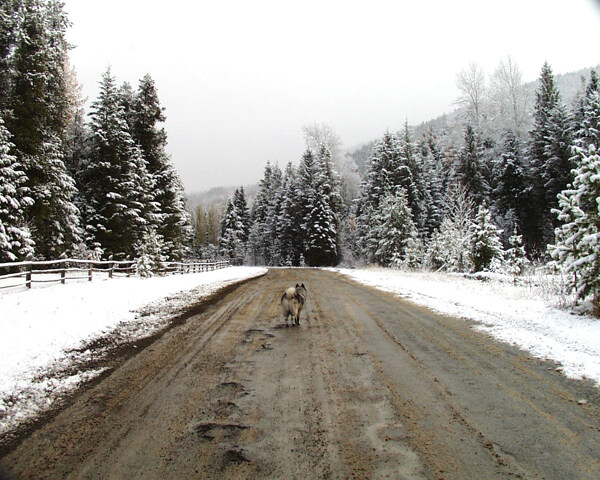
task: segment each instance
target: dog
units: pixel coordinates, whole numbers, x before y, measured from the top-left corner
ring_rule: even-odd
[[[300,324],[300,314],[306,301],[307,295],[307,290],[303,283],[300,285],[296,284],[296,287],[289,287],[284,293],[281,299],[282,313],[286,327],[287,325],[288,319],[291,315],[292,326]]]

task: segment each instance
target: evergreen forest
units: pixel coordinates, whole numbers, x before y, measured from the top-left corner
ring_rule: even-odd
[[[150,251],[164,259],[181,259],[187,256],[192,234],[182,183],[165,149],[167,137],[162,124],[165,120],[164,109],[160,104],[155,83],[149,74],[143,77],[135,89],[127,83],[119,85],[109,69],[101,76],[99,97],[92,102],[88,121],[76,76],[69,64],[69,45],[65,36],[69,23],[62,2],[55,0],[7,0],[0,4],[0,191],[0,262],[34,259],[53,259],[69,257],[119,260],[137,258],[144,252]]]

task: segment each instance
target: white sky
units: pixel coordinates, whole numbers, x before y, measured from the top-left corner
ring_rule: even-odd
[[[100,77],[110,64],[118,82],[128,81],[135,87],[146,72],[154,78],[167,116],[168,149],[189,193],[217,186],[253,184],[261,177],[267,160],[284,165],[289,161],[298,162],[304,149],[301,126],[320,122],[333,126],[346,147],[351,147],[381,136],[386,129],[399,130],[406,119],[413,125],[450,111],[457,94],[455,75],[475,61],[489,73],[509,54],[522,70],[525,81],[536,80],[546,59],[557,74],[600,64],[598,34],[600,27],[600,3],[593,0],[505,0],[501,2],[458,0],[369,1],[309,0],[251,0],[206,1],[106,0],[101,1],[64,0],[72,25],[67,37],[76,47],[70,54],[86,96],[91,100],[97,96]]]

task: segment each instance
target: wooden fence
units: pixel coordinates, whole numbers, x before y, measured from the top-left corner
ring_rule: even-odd
[[[61,260],[0,263],[0,272],[10,272],[0,276],[0,289],[17,287],[25,285],[29,289],[35,283],[47,283],[58,282],[65,284],[67,280],[85,280],[90,281],[94,278],[112,278],[118,276],[136,276],[136,261],[103,261],[68,259]],[[163,275],[194,273],[216,270],[229,266],[229,260],[218,261],[198,262],[189,261],[185,262],[164,262],[162,270],[158,274]]]

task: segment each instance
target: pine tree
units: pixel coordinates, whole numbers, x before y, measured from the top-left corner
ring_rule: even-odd
[[[283,183],[281,189],[281,212],[279,220],[281,240],[281,251],[283,264],[287,266],[295,266],[299,265],[302,250],[299,246],[296,241],[300,234],[298,209],[300,208],[296,201],[296,196],[297,182],[295,170],[290,162],[287,166],[283,178]]]
[[[528,199],[526,192],[528,179],[523,160],[523,156],[521,144],[513,132],[506,132],[502,152],[496,166],[497,185],[493,193],[496,208],[505,220],[506,224],[502,225],[511,231],[517,227],[521,229],[525,221],[528,207]]]
[[[295,202],[296,206],[294,218],[293,220],[298,227],[298,234],[295,242],[298,247],[299,254],[308,262],[309,230],[309,224],[306,220],[310,217],[317,195],[316,186],[318,171],[318,166],[315,156],[311,150],[307,149],[303,155],[297,170],[296,177]]]
[[[600,145],[600,79],[595,70],[592,70],[590,80],[586,88],[580,107],[579,115],[575,116],[574,120],[577,120],[572,129],[574,133],[574,141],[575,145],[586,148],[591,144]]]
[[[417,232],[413,220],[413,216],[408,205],[407,192],[400,187],[395,194],[388,194],[382,200],[376,214],[376,236],[378,240],[378,247],[375,253],[375,258],[381,265],[390,266],[400,266],[406,261],[407,251],[411,241],[414,241]]]
[[[67,171],[64,160],[66,129],[72,110],[71,100],[67,91],[66,67],[69,47],[64,35],[69,24],[60,1],[24,0],[21,5],[19,33],[14,44],[14,49],[10,62],[12,66],[8,106],[11,111],[7,125],[13,137],[17,159],[23,166],[27,179],[26,185],[30,190],[33,203],[25,209],[26,221],[31,224],[31,232],[35,241],[38,255],[43,258],[67,255],[75,249],[80,240],[78,211],[74,204],[75,189],[73,180]]]
[[[575,170],[575,177],[572,188],[565,189],[559,196],[559,209],[554,210],[562,224],[556,231],[556,244],[548,248],[554,261],[565,273],[569,274],[569,286],[576,294],[578,299],[584,299],[590,295],[597,314],[600,310],[600,216],[598,202],[600,195],[600,155],[595,145],[591,144],[585,149],[578,146],[574,148],[578,158],[578,166]]]
[[[490,268],[494,259],[501,259],[503,255],[503,249],[500,240],[501,231],[495,225],[491,223],[491,217],[489,209],[484,206],[480,206],[476,215],[475,219],[470,228],[469,237],[469,255],[475,272],[491,269]]]
[[[489,186],[484,176],[482,154],[480,142],[473,128],[469,125],[466,126],[464,136],[464,145],[460,152],[456,169],[456,177],[458,181],[465,189],[468,195],[470,195],[477,204],[481,203],[486,199],[489,192]]]
[[[515,227],[513,235],[509,239],[510,248],[506,252],[506,264],[509,273],[516,277],[522,275],[530,262],[527,258],[521,234],[520,236],[516,228]]]
[[[259,183],[258,191],[252,208],[251,219],[251,224],[248,241],[248,251],[250,259],[253,264],[267,265],[270,260],[270,239],[271,229],[269,223],[269,209],[272,204],[271,197],[274,193],[273,182],[273,168],[269,162],[265,167],[263,177]]]
[[[7,126],[13,137],[19,160],[23,161],[28,157],[38,155],[41,151],[47,126],[52,123],[51,110],[48,96],[49,84],[55,79],[51,77],[47,39],[45,9],[42,0],[23,0],[22,5],[22,19],[19,33],[14,49],[12,61],[14,71],[9,96],[10,102],[9,107],[12,113],[7,120]],[[35,178],[30,178],[34,185],[38,183]],[[27,170],[28,165],[24,164]]]
[[[207,213],[204,208],[200,204],[196,208],[194,226],[194,240],[193,244],[196,250],[201,252],[203,248],[207,246],[208,240],[208,224]]]
[[[247,216],[248,214],[243,189],[236,189],[233,199],[231,197],[227,203],[225,214],[221,222],[221,235],[219,239],[220,248],[223,255],[230,258],[231,262],[238,265],[244,262],[246,255],[246,246],[248,238],[248,227]]]
[[[548,134],[547,143],[544,150],[545,157],[545,161],[543,173],[545,202],[549,211],[558,207],[557,195],[562,191],[573,181],[573,175],[571,171],[575,166],[572,160],[572,154],[571,147],[573,142],[569,126],[568,116],[564,105],[560,103],[551,110],[548,122]],[[550,232],[546,238],[549,243],[553,238],[552,233],[558,225],[557,220],[554,216],[549,223]]]
[[[44,178],[43,182],[31,186],[31,194],[35,203],[28,211],[34,212],[31,221],[32,235],[36,245],[36,254],[40,257],[47,259],[57,258],[70,255],[81,241],[82,230],[80,226],[80,213],[74,202],[74,198],[77,191],[74,180],[67,172],[60,140],[56,137],[45,143],[33,170],[31,167],[28,172],[40,170],[39,178]]]
[[[9,153],[14,146],[10,141],[9,134],[0,116],[0,243],[0,263],[26,259],[32,257],[34,252],[34,244],[29,229],[26,225],[23,216],[24,207],[31,204],[32,200],[28,195],[28,188],[24,186],[27,178],[15,156]]]
[[[250,223],[250,214],[248,208],[245,194],[243,186],[235,191],[233,202],[236,208],[239,218],[237,227],[236,227],[239,232],[240,230],[240,237],[243,242],[247,242],[249,233]]]
[[[425,233],[427,237],[431,236],[435,230],[439,230],[443,220],[444,205],[444,193],[446,190],[447,181],[443,166],[443,157],[439,150],[433,133],[430,130],[427,135],[427,141],[423,146],[423,174],[425,186],[427,190],[427,200],[425,204],[426,213],[425,228]]]
[[[266,241],[265,248],[267,253],[268,265],[275,266],[281,266],[283,260],[281,246],[280,226],[279,219],[281,215],[281,192],[283,181],[283,175],[281,170],[278,165],[272,167],[269,193],[267,201],[266,223],[265,225]]]
[[[569,149],[571,142],[565,108],[561,101],[560,94],[556,86],[551,67],[545,62],[540,77],[540,86],[536,92],[536,101],[534,111],[534,126],[531,132],[531,140],[529,152],[530,162],[530,178],[527,219],[521,227],[529,251],[543,254],[546,249],[546,244],[552,241],[554,219],[551,214],[551,209],[557,205],[556,196],[572,179],[570,171],[573,166],[571,161]]]
[[[400,145],[401,149],[406,166],[410,172],[414,188],[412,191],[412,198],[408,196],[409,206],[411,211],[419,232],[424,236],[427,232],[427,208],[432,202],[432,198],[425,182],[423,169],[424,165],[424,159],[416,145],[413,143],[410,129],[407,120],[404,126],[403,136]]]
[[[164,128],[160,127],[160,123],[165,122],[164,109],[160,104],[156,87],[154,82],[150,75],[146,75],[140,80],[137,92],[131,95],[125,91],[121,93],[125,107],[130,108],[130,113],[125,112],[133,140],[139,147],[143,158],[147,164],[147,170],[152,180],[153,201],[156,202],[156,211],[153,218],[149,219],[164,240],[165,253],[170,259],[181,260],[186,254],[187,246],[191,241],[192,234],[191,223],[191,218],[185,206],[185,195],[181,179],[165,150],[167,142],[167,136]],[[127,107],[127,101],[132,104]]]
[[[440,249],[443,255],[436,254],[438,259],[444,260],[443,264],[438,266],[437,269],[442,268],[449,271],[467,271],[470,267],[470,260],[469,255],[467,255],[470,236],[470,229],[473,222],[474,203],[464,187],[457,185],[452,188],[448,193],[446,203],[448,207],[444,220],[440,226],[439,235],[434,235],[438,241],[437,243],[430,242],[428,255],[431,259],[434,255],[433,250]]]
[[[367,177],[363,185],[363,190],[368,202],[372,204],[373,208],[377,208],[381,199],[390,192],[395,192],[398,187],[402,187],[407,193],[410,206],[414,205],[418,198],[417,189],[407,159],[402,150],[402,146],[396,135],[388,131],[384,135],[382,139],[376,144],[368,161],[367,168]]]
[[[165,267],[164,262],[166,259],[162,253],[163,241],[155,230],[147,230],[135,246],[136,267],[136,271],[138,275],[144,278],[152,277],[163,271]]]
[[[8,118],[11,106],[10,103],[14,78],[14,51],[20,31],[20,16],[21,0],[5,0],[0,5],[0,117],[4,119]]]
[[[122,258],[134,256],[136,244],[145,231],[139,229],[147,222],[143,215],[143,206],[140,201],[140,195],[148,192],[136,190],[147,183],[145,164],[140,151],[135,145],[129,131],[114,79],[109,68],[101,78],[99,98],[92,104],[91,121],[90,157],[81,161],[81,189],[85,202],[84,214],[87,244],[91,248],[102,248],[107,256]]]
[[[448,227],[448,220],[444,220],[440,226],[440,229],[436,229],[433,233],[426,247],[424,258],[424,264],[432,270],[437,271],[444,268],[448,269],[451,262],[450,250],[447,245],[449,238],[445,233],[450,230]]]

